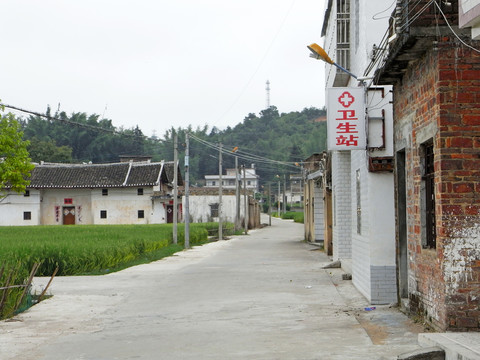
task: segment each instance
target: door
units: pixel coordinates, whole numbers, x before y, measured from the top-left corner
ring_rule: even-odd
[[[166,206],[167,218],[167,223],[173,223],[173,205],[168,205]]]
[[[74,225],[75,223],[75,207],[63,207],[63,224],[66,225]]]

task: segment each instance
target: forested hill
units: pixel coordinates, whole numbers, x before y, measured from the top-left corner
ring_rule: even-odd
[[[273,106],[268,109],[261,111],[259,115],[250,114],[239,124],[221,131],[207,126],[195,129],[172,128],[165,133],[163,138],[145,137],[139,127],[131,129],[116,128],[109,119],[99,119],[99,115],[88,115],[84,113],[75,113],[69,116],[63,112],[52,115],[52,119],[48,120],[36,116],[20,119],[24,129],[24,138],[30,140],[29,152],[33,161],[66,162],[117,162],[120,155],[151,155],[154,161],[173,160],[173,133],[177,132],[179,140],[179,159],[183,170],[186,131],[192,134],[190,141],[190,172],[192,184],[201,183],[205,174],[218,174],[218,151],[215,147],[222,143],[223,148],[230,152],[234,147],[238,147],[239,164],[249,167],[254,163],[263,182],[274,180],[274,176],[299,172],[295,167],[278,165],[275,161],[288,162],[300,162],[313,153],[326,150],[326,121],[319,121],[326,113],[326,109],[306,108],[302,111],[279,114],[277,108]],[[234,154],[224,153],[223,158],[223,168],[234,168]]]

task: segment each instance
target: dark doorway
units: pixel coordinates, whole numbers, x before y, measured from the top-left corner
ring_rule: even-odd
[[[167,219],[167,223],[173,223],[173,205],[166,205]]]
[[[406,175],[406,158],[405,151],[403,150],[398,152],[397,151],[396,162],[397,203],[398,249],[398,280],[399,294],[401,298],[408,298],[408,263],[407,240],[407,210]]]
[[[75,207],[63,207],[63,224],[66,225],[74,225],[75,223]]]

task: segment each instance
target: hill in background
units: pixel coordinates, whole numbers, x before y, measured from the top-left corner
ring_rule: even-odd
[[[187,131],[192,134],[190,142],[190,173],[192,185],[201,184],[205,174],[218,174],[218,151],[215,147],[220,143],[227,152],[238,146],[239,164],[250,168],[254,163],[263,183],[274,180],[275,175],[299,173],[301,169],[295,167],[293,163],[302,161],[313,153],[324,151],[326,147],[326,109],[306,108],[299,112],[279,113],[275,106],[260,112],[259,116],[251,113],[240,124],[220,131],[217,127],[210,128],[206,125],[202,128],[170,128],[161,139],[154,137],[146,138],[138,126],[132,129],[116,128],[109,119],[99,119],[99,115],[88,115],[84,113],[73,113],[70,117],[64,112],[55,113],[49,121],[37,116],[31,116],[25,119],[20,119],[24,130],[24,138],[31,141],[29,149],[32,160],[38,162],[42,161],[57,162],[89,162],[98,163],[119,161],[119,155],[150,155],[154,161],[173,160],[173,133],[177,132],[179,140],[179,159],[182,170],[185,150],[185,135]],[[223,157],[223,168],[234,168],[234,153],[225,153]],[[291,166],[283,165],[277,162],[288,162]],[[51,116],[48,109],[46,115]]]

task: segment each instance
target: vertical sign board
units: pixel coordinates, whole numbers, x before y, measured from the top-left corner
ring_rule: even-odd
[[[358,88],[329,88],[327,91],[327,128],[328,150],[366,150],[365,110],[364,97],[364,90],[362,86]]]

